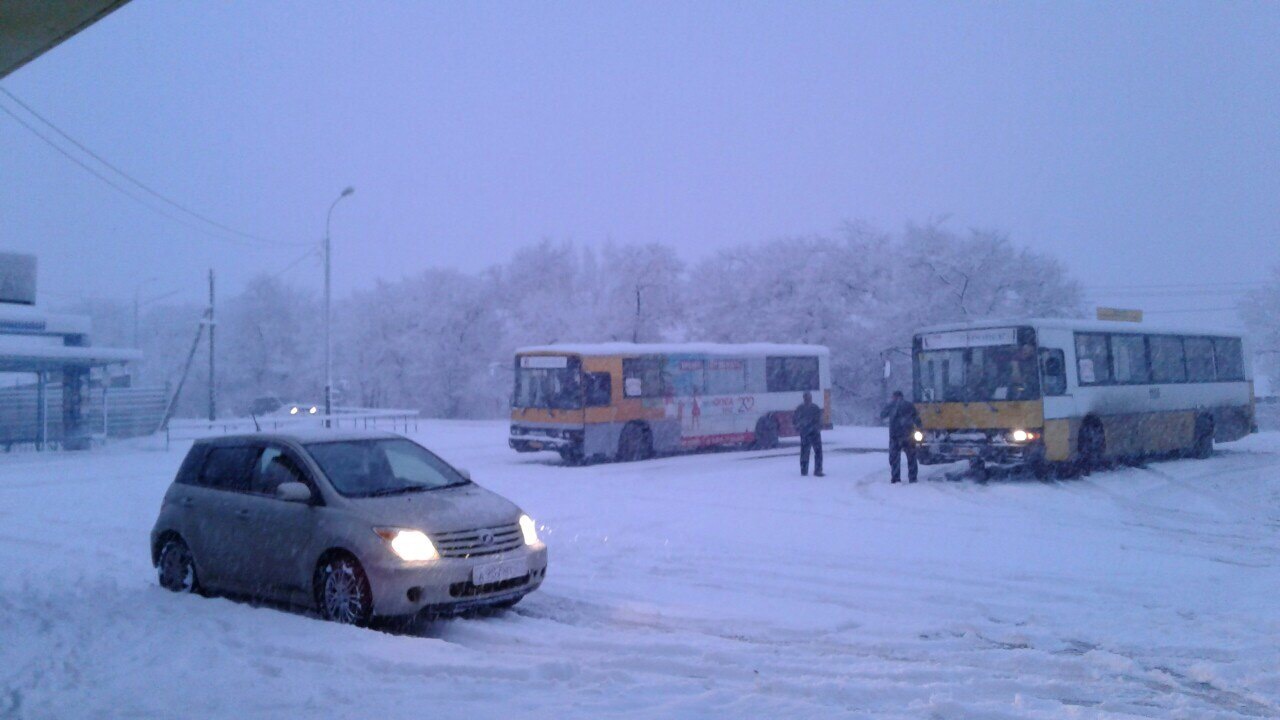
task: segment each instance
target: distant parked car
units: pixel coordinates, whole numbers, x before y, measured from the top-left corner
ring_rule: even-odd
[[[322,413],[320,404],[305,402],[284,402],[271,414],[276,415],[285,415],[299,417],[310,415],[316,415]]]
[[[249,409],[250,414],[254,416],[262,416],[276,411],[284,404],[279,397],[272,395],[268,395],[255,398],[251,401]]]
[[[422,446],[398,435],[370,432],[260,433],[196,441],[166,494],[151,536],[151,555],[161,586],[174,591],[223,591],[312,606],[327,620],[363,625],[375,616],[448,615],[479,606],[509,607],[540,586],[546,573],[547,553],[532,519],[509,501],[473,483],[466,471],[458,470]]]

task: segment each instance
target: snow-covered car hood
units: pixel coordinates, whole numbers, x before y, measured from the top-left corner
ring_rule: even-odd
[[[375,526],[418,529],[428,533],[457,531],[515,523],[520,515],[520,509],[513,503],[499,495],[473,483],[461,486],[378,498],[350,498],[346,500],[355,511],[363,515]]]

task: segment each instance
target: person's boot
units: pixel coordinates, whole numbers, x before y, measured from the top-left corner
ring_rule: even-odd
[[[900,478],[891,478],[891,484],[901,483]]]
[[[825,473],[820,470],[816,471],[815,470],[814,476],[817,477],[825,477]]]

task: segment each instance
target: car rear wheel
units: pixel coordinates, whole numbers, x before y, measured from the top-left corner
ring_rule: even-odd
[[[171,537],[164,541],[158,556],[157,571],[159,584],[166,589],[175,592],[196,592],[198,588],[195,565],[190,551],[184,542],[178,537]]]
[[[372,616],[372,597],[369,583],[361,565],[352,557],[338,556],[329,559],[318,567],[316,580],[318,609],[324,619],[343,624],[366,625]]]

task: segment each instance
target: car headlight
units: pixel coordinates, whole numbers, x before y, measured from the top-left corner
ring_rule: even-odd
[[[527,515],[522,514],[519,519],[519,524],[523,537],[525,545],[533,545],[538,543],[539,541],[534,520]]]
[[[1011,440],[1016,443],[1024,443],[1036,439],[1037,436],[1035,432],[1021,429],[1014,429],[1009,435]]]
[[[318,410],[317,406],[312,406],[309,410],[309,414],[316,414]]]
[[[421,562],[435,559],[439,557],[438,551],[426,534],[420,531],[394,528],[375,528],[374,532],[387,542],[394,553],[402,560],[409,562]]]
[[[912,436],[915,442],[920,443],[924,441],[925,437],[924,433],[919,430],[914,431]]]
[[[298,408],[296,407],[292,407],[289,411],[291,415],[296,415],[298,412]]]

